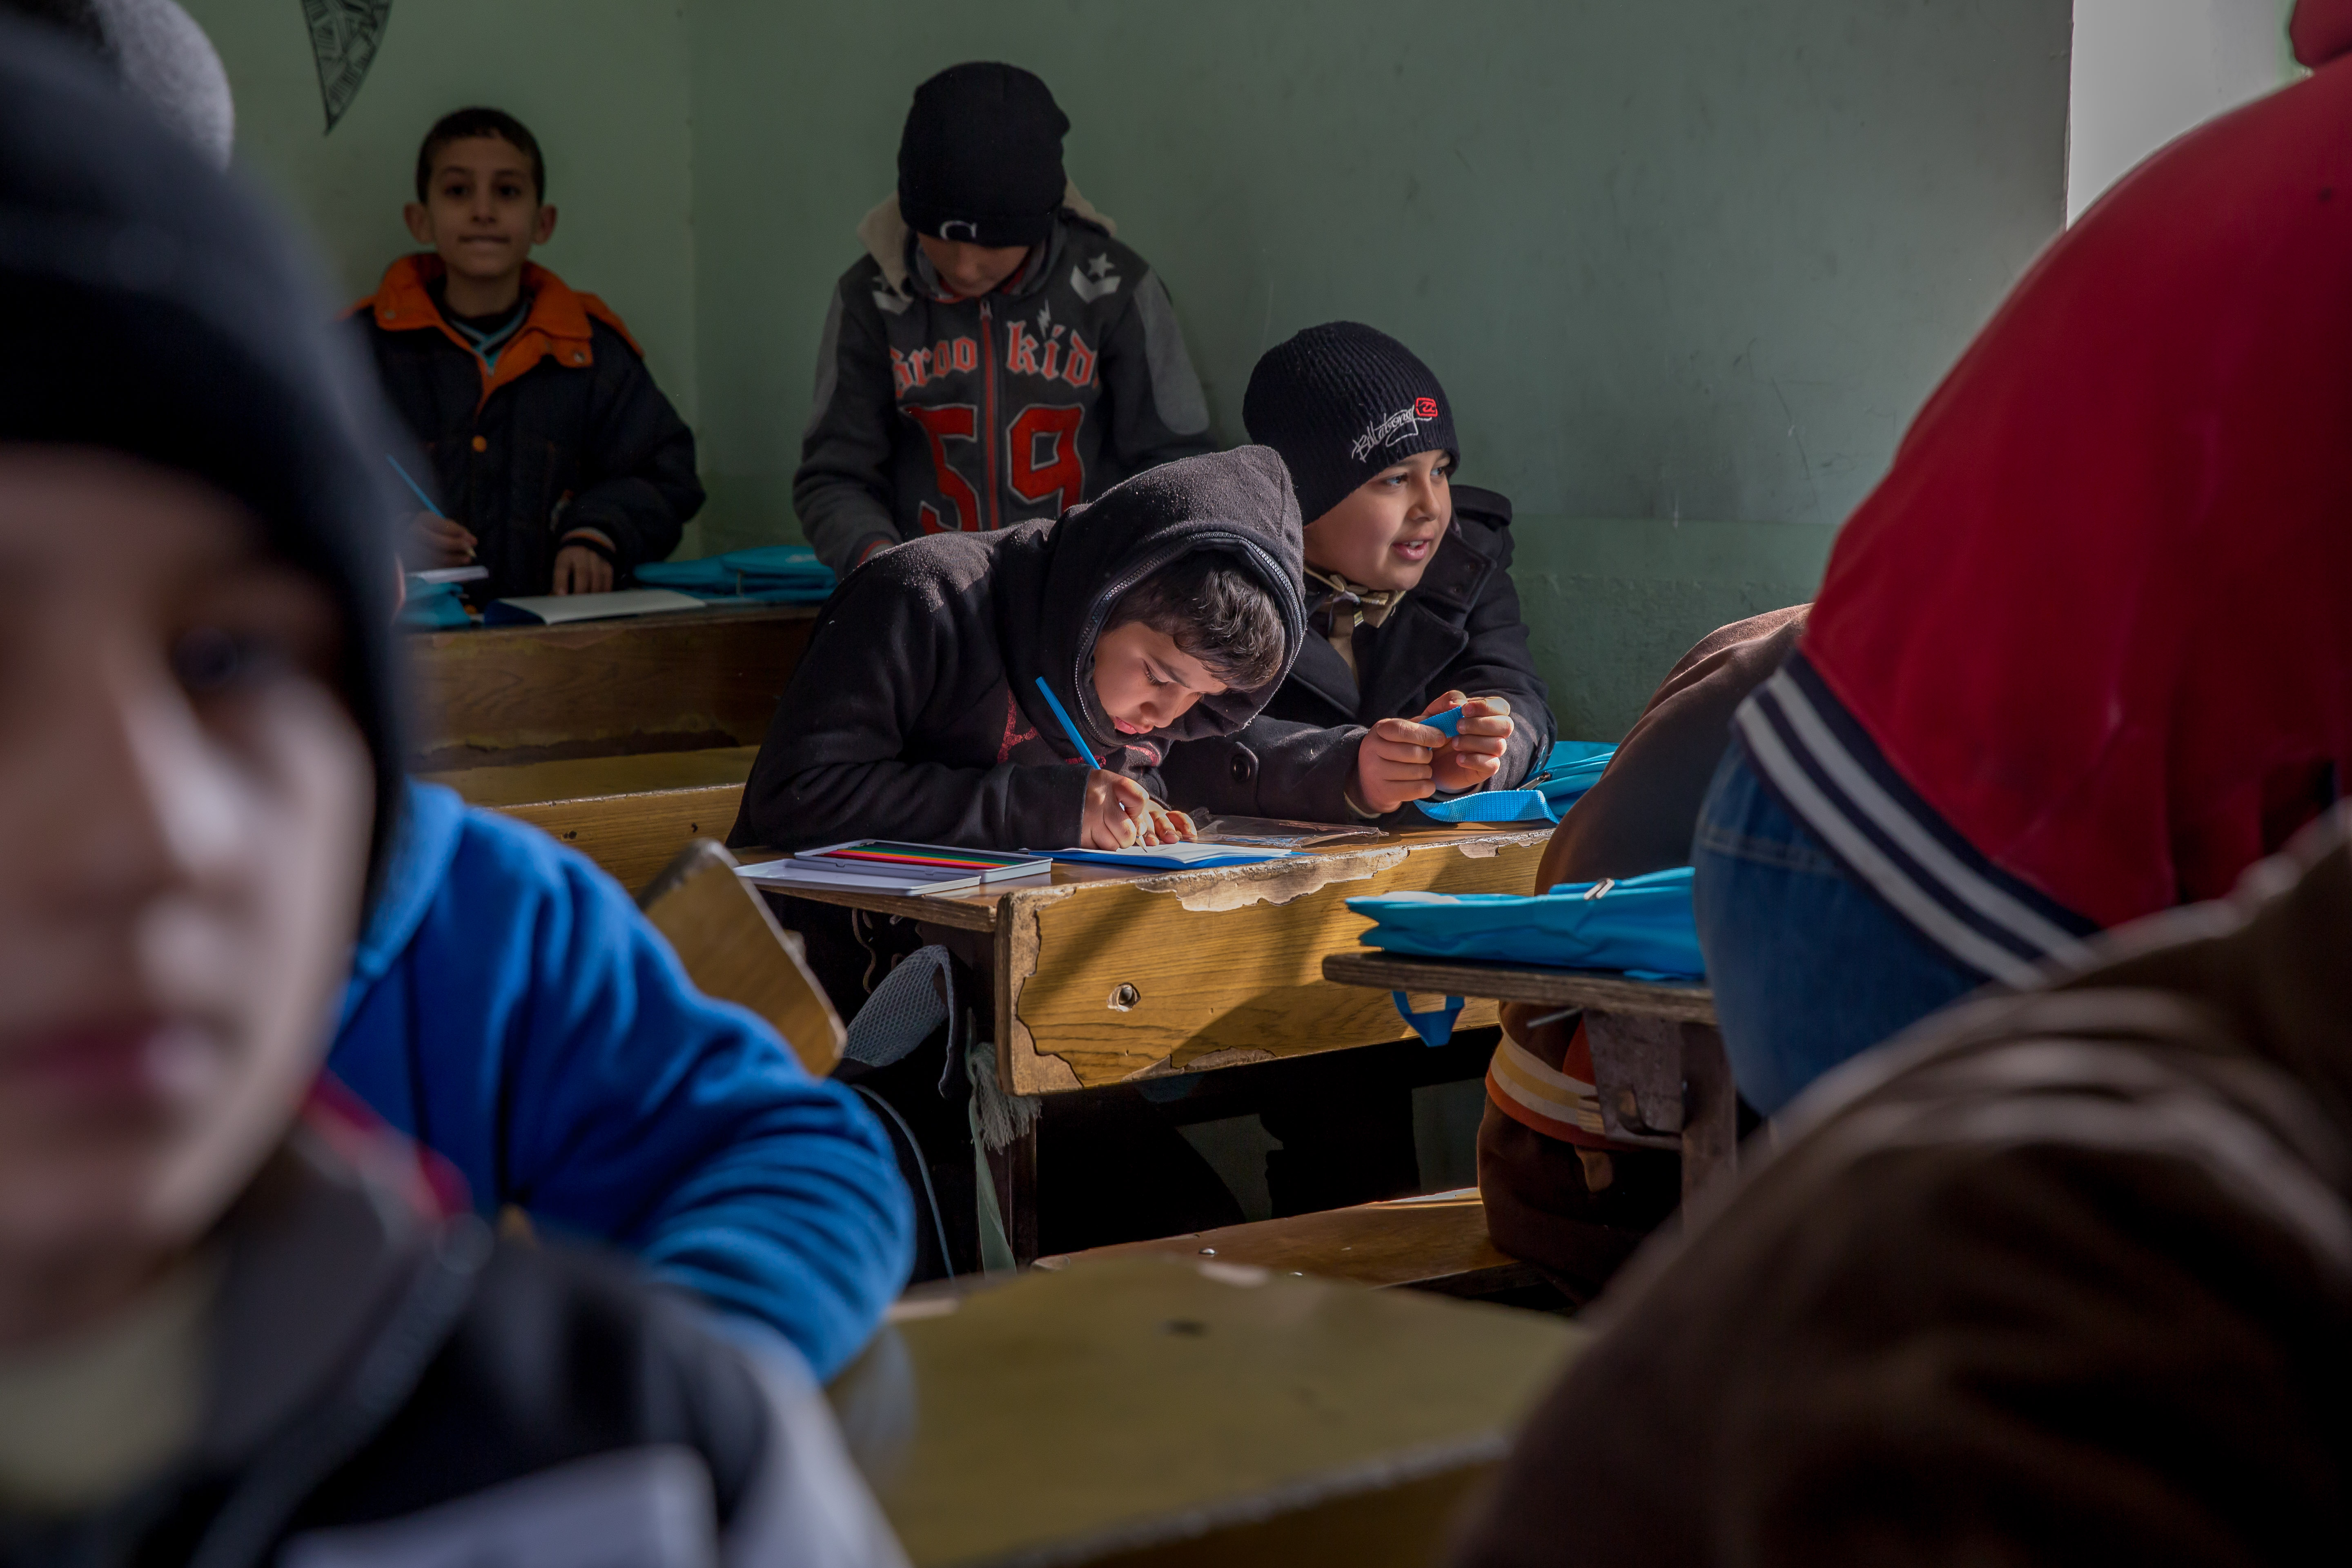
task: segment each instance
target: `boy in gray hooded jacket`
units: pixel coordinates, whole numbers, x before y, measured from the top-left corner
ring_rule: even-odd
[[[1068,122],[1038,77],[1006,64],[966,63],[940,72],[918,88],[901,138],[897,191],[858,226],[868,253],[843,275],[831,302],[821,342],[814,410],[793,487],[794,509],[818,556],[843,576],[879,548],[929,533],[983,531],[1054,517],[1131,475],[1171,459],[1212,450],[1207,406],[1162,282],[1066,180],[1061,145]]]

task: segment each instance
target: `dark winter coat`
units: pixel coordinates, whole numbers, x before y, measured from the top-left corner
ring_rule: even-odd
[[[1461,485],[1453,489],[1454,520],[1422,579],[1379,626],[1358,626],[1353,636],[1359,679],[1325,637],[1311,635],[1289,677],[1256,721],[1239,736],[1184,745],[1171,757],[1164,772],[1172,803],[1182,808],[1330,822],[1352,819],[1344,797],[1365,729],[1385,717],[1414,718],[1448,689],[1508,700],[1516,727],[1493,788],[1513,788],[1549,751],[1556,733],[1546,686],[1536,671],[1509,566],[1513,552],[1510,502],[1496,492]],[[1308,581],[1310,609],[1320,586]]]
[[[438,258],[418,254],[395,260],[374,295],[353,307],[390,400],[426,454],[430,473],[415,475],[443,511],[478,536],[477,561],[491,572],[481,598],[549,593],[555,555],[566,545],[583,544],[604,555],[622,573],[667,557],[703,501],[693,436],[655,384],[622,321],[595,296],[572,290],[552,273],[532,265],[525,275],[530,313],[488,369],[445,321],[429,285],[442,274]]]
[[[851,574],[825,605],[775,714],[750,778],[730,843],[793,849],[869,836],[987,847],[1053,849],[1078,842],[1087,771],[1034,684],[1043,674],[1104,765],[1159,791],[1158,769],[1171,743],[1237,731],[1255,715],[1276,684],[1202,699],[1171,727],[1142,737],[1121,736],[1099,707],[1091,679],[1095,643],[1115,602],[1150,574],[1200,550],[1227,552],[1250,566],[1275,598],[1286,626],[1285,674],[1305,639],[1299,521],[1286,471],[1268,448],[1244,447],[1158,467],[1060,518],[988,533],[935,535],[879,554]]]
[[[1507,1252],[1576,1279],[1590,1279],[1594,1260],[1617,1261],[1679,1199],[1679,1157],[1672,1152],[1614,1145],[1603,1135],[1590,1047],[1580,1016],[1572,1014],[1537,1027],[1527,1021],[1558,1009],[1514,1005],[1505,1008],[1506,1033],[1487,1072],[1488,1101],[1476,1142],[1478,1182],[1492,1239]],[[1566,883],[1624,879],[1688,864],[1697,817],[1710,782],[1730,742],[1730,717],[1746,696],[1775,671],[1804,630],[1808,605],[1760,615],[1711,632],[1678,661],[1652,697],[1600,779],[1563,818],[1548,845],[1530,893]],[[1596,1191],[1577,1148],[1611,1151],[1613,1180]]]
[[[875,546],[945,531],[985,531],[1052,518],[1152,465],[1212,449],[1207,406],[1164,287],[1145,261],[1086,209],[1066,208],[1024,267],[988,297],[963,300],[942,290],[891,199],[868,216],[859,231],[870,252],[843,276],[833,295],[822,337],[814,405],[793,489],[804,536],[826,563],[844,575]]]
[[[2169,911],[2092,941],[2090,963],[2023,994],[1958,1005],[1841,1069],[1783,1121],[1767,1163],[1675,1242],[1639,1257],[1592,1315],[1604,1333],[1534,1414],[1457,1562],[1489,1568],[1560,1564],[2237,1563],[2302,1562],[2352,1531],[2352,880],[2342,807],[2328,824],[2249,875],[2231,901]]]
[[[438,1218],[396,1179],[411,1152],[315,1110],[225,1221],[215,1243],[223,1277],[211,1313],[210,1403],[192,1451],[163,1475],[112,1504],[62,1517],[0,1516],[0,1561],[27,1568],[121,1563],[251,1568],[275,1563],[496,1563],[513,1565],[738,1562],[892,1565],[905,1561],[848,1462],[816,1388],[782,1344],[753,1355],[719,1337],[684,1300],[654,1293],[617,1262],[562,1247],[498,1244],[476,1217]]]

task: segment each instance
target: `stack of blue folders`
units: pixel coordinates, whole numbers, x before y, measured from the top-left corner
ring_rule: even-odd
[[[635,576],[643,585],[670,589],[707,600],[779,604],[815,604],[829,596],[836,584],[835,574],[818,560],[807,545],[774,545],[743,549],[700,560],[648,564],[635,568]]]
[[[1646,980],[1690,980],[1705,973],[1691,904],[1692,869],[1686,866],[1602,884],[1565,883],[1535,897],[1409,892],[1348,899],[1349,910],[1377,923],[1360,937],[1364,943],[1400,954],[1621,971]]]

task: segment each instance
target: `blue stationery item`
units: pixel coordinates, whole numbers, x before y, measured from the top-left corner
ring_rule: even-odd
[[[1251,865],[1289,857],[1291,851],[1280,849],[1255,849],[1238,846],[1192,843],[1130,848],[1123,850],[1058,849],[1049,852],[1054,861],[1142,868],[1171,872]]]
[[[1041,675],[1036,678],[1035,684],[1082,759],[1093,769],[1101,771],[1101,763],[1081,736],[1076,725],[1051,689],[1045,678]]]
[[[436,517],[446,517],[428,494],[398,461],[388,453],[385,458],[426,509]]]
[[[1512,791],[1481,791],[1446,800],[1423,800],[1414,803],[1423,815],[1443,822],[1558,822],[1563,813],[1596,783],[1617,750],[1613,743],[1566,741],[1556,742],[1544,766]]]
[[[831,595],[838,580],[807,545],[773,545],[748,548],[692,561],[651,563],[636,568],[634,574],[639,583],[683,593],[706,600],[736,603],[821,603]]]
[[[408,595],[397,618],[402,626],[418,629],[450,629],[470,626],[458,584],[447,582],[421,582],[413,576],[409,580]]]
[[[1606,884],[1564,883],[1543,896],[1454,895],[1412,892],[1348,899],[1349,910],[1377,923],[1360,939],[1369,945],[1412,955],[1628,972],[1639,978],[1687,981],[1705,973],[1691,907],[1691,868],[1683,867]]]
[[[1450,737],[1458,736],[1460,724],[1465,715],[1465,705],[1458,704],[1436,714],[1422,717],[1414,721],[1438,731]]]

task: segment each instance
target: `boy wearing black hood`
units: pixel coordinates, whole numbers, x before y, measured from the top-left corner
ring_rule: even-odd
[[[940,531],[985,531],[1053,516],[1156,464],[1212,449],[1207,405],[1162,281],[1066,180],[1061,149],[1068,121],[1037,76],[1010,65],[971,61],[942,70],[918,88],[903,130],[896,192],[863,219],[856,232],[868,252],[840,279],[821,338],[814,409],[793,488],[795,511],[818,556],[843,576],[880,548]]]
[[[331,1014],[400,800],[381,413],[270,219],[82,59],[13,24],[0,40],[0,552],[10,629],[0,668],[0,1560],[138,1564],[481,1561],[902,1563],[803,1373],[719,1339],[685,1301],[654,1297],[622,1268],[562,1249],[499,1246],[422,1158],[319,1076]]]
[[[1229,735],[1248,724],[1290,668],[1305,638],[1298,516],[1287,473],[1271,450],[1248,447],[1164,464],[1061,516],[985,534],[944,534],[912,542],[856,570],[826,605],[777,710],[750,779],[730,842],[792,850],[869,835],[994,848],[1116,847],[1191,836],[1190,824],[1163,807],[1158,770],[1171,742]],[[1040,677],[1081,732],[1069,736],[1038,687]],[[1102,766],[1084,765],[1081,744]]]

